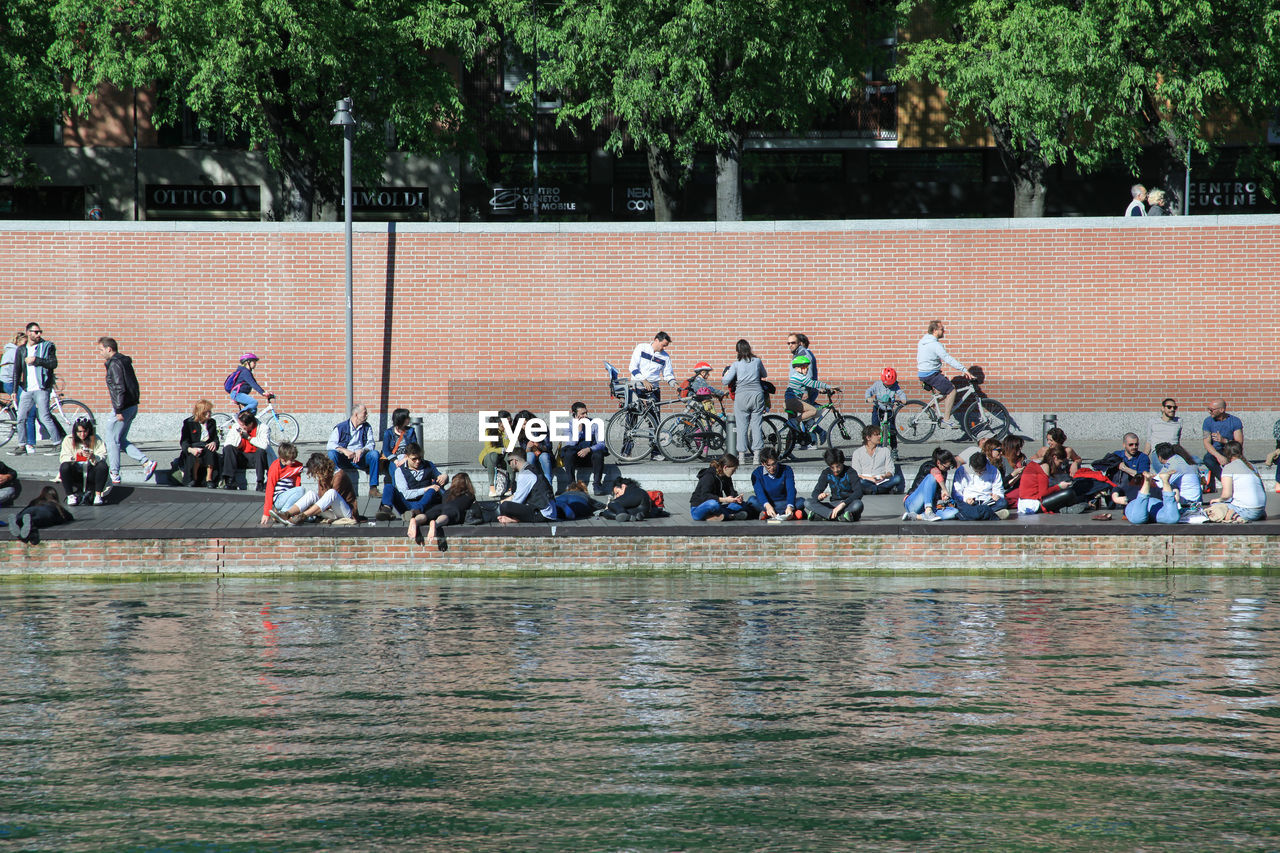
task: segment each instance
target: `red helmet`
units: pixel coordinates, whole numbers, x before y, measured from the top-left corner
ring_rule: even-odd
[[[710,370],[712,369],[710,364],[704,361],[696,364],[693,369],[695,373],[705,370]]]
[[[881,381],[886,385],[891,385],[897,381],[897,375],[896,370],[892,367],[886,367],[881,374]]]

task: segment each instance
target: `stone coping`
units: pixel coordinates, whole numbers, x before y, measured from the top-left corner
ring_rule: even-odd
[[[1114,216],[1088,217],[820,220],[785,220],[722,222],[551,222],[529,223],[471,222],[354,222],[352,232],[363,234],[482,234],[515,235],[550,234],[611,234],[632,235],[686,233],[761,234],[787,232],[1007,231],[1104,229],[1117,230],[1161,228],[1280,227],[1280,214],[1252,214],[1244,215],[1204,215],[1152,218]],[[100,233],[164,233],[301,234],[340,235],[345,231],[343,222],[266,222],[180,221],[114,222],[98,221],[13,220],[0,222],[0,233],[22,231]]]

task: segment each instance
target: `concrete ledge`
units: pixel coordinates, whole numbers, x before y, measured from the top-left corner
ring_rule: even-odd
[[[342,574],[377,575],[392,573],[461,574],[605,574],[638,572],[823,570],[844,572],[953,573],[1004,572],[1061,575],[1139,571],[1247,571],[1271,574],[1280,570],[1280,536],[1261,534],[1224,535],[1223,529],[1180,528],[1157,534],[1126,527],[1105,533],[1035,534],[993,533],[976,524],[946,536],[920,531],[918,525],[869,525],[853,534],[834,526],[793,532],[759,526],[701,535],[676,528],[657,535],[645,530],[577,535],[563,528],[508,530],[461,528],[451,530],[447,553],[419,548],[403,535],[353,535],[333,528],[320,535],[272,537],[173,537],[47,539],[35,547],[11,540],[0,544],[0,579],[19,581],[56,577],[108,577]]]

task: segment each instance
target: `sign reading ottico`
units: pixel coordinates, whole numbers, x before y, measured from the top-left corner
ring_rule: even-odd
[[[480,411],[478,422],[478,437],[481,442],[496,443],[506,437],[505,452],[509,452],[516,447],[549,439],[554,442],[574,442],[587,438],[604,435],[605,424],[602,418],[574,419],[569,411],[551,411],[547,420],[536,418],[514,423],[507,418],[499,418],[499,411]]]

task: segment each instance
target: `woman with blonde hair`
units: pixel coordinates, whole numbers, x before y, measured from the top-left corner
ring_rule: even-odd
[[[275,515],[276,520],[292,524],[298,524],[326,513],[333,523],[352,524],[357,522],[355,511],[357,497],[350,479],[345,472],[337,468],[333,460],[325,453],[312,453],[304,467],[305,473],[316,481],[316,489],[307,489],[296,502]]]
[[[210,488],[216,488],[218,481],[218,436],[215,422],[211,419],[212,403],[206,399],[200,399],[194,404],[191,416],[183,421],[180,437],[180,463],[185,485],[196,486],[201,469],[205,472],[204,485]]]
[[[1152,189],[1147,196],[1147,200],[1150,205],[1147,212],[1147,216],[1160,216],[1167,215],[1168,211],[1164,208],[1167,201],[1165,191],[1158,189]]]

